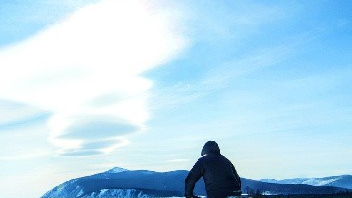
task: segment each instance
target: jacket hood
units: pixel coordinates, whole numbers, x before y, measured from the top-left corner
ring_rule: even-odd
[[[220,149],[218,145],[215,141],[209,141],[205,143],[201,152],[201,156],[203,156],[209,154],[220,154]]]

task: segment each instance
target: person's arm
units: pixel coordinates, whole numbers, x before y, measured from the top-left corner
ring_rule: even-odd
[[[240,188],[241,188],[241,180],[233,164],[231,163],[233,174],[234,174],[236,179],[238,183]]]
[[[202,164],[200,160],[198,160],[189,173],[185,180],[185,196],[186,198],[195,197],[193,194],[193,192],[196,182],[203,176],[204,170]]]

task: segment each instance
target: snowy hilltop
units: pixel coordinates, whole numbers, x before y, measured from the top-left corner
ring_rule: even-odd
[[[331,186],[344,188],[348,189],[352,189],[352,176],[350,175],[343,175],[339,176],[335,176],[319,178],[304,178],[286,179],[282,180],[268,179],[263,179],[259,181],[266,182],[280,184],[305,184],[315,186]]]

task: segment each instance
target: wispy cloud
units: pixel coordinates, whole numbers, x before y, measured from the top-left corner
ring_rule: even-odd
[[[279,63],[288,58],[289,58],[294,51],[295,45],[280,45],[278,46],[268,47],[253,51],[248,52],[243,55],[225,63],[220,65],[214,66],[208,73],[203,82],[204,86],[213,88],[216,87],[226,86],[232,80],[237,77],[241,77],[261,70],[267,68],[275,66]]]
[[[149,115],[147,104],[148,92],[152,85],[152,81],[141,76],[142,73],[162,64],[175,57],[186,44],[185,40],[176,30],[180,22],[177,16],[167,15],[155,2],[143,1],[124,1],[106,0],[88,6],[78,11],[61,22],[42,31],[24,42],[0,50],[0,63],[2,71],[0,75],[0,90],[1,98],[30,105],[52,114],[48,122],[50,130],[50,142],[59,147],[61,155],[87,155],[110,152],[114,148],[126,144],[127,140],[111,142],[117,138],[123,138],[127,134],[142,130]],[[13,118],[10,122],[16,122],[18,118]]]
[[[163,108],[173,108],[176,106],[193,102],[200,98],[210,94],[217,90],[226,89],[235,79],[242,78],[253,73],[273,67],[278,66],[281,62],[285,61],[295,54],[298,46],[296,43],[292,44],[285,43],[281,45],[262,48],[254,51],[246,52],[242,55],[233,59],[233,60],[221,62],[205,71],[202,77],[193,81],[195,82],[179,82],[164,89],[158,89],[154,95],[154,111]]]
[[[49,116],[47,112],[40,111],[39,109],[32,107],[31,106],[19,103],[0,99],[0,107],[1,111],[0,116],[0,131],[3,131],[8,130],[14,128],[25,127],[29,125],[45,121],[48,117]]]

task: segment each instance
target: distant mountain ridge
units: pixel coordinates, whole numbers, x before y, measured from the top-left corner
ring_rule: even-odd
[[[281,180],[269,179],[263,179],[259,181],[280,184],[305,184],[315,186],[331,186],[349,189],[352,189],[352,175],[343,175],[339,176],[334,176],[319,178],[303,178],[285,179]]]
[[[85,198],[119,198],[125,197],[138,198],[161,197],[183,197],[184,191],[184,181],[189,171],[181,170],[166,172],[157,172],[145,170],[140,170],[132,171],[122,168],[116,167],[105,172],[70,180],[57,186],[42,196],[42,198],[66,198],[70,197]],[[258,190],[267,194],[330,194],[345,191],[347,189],[330,186],[314,186],[302,184],[280,184],[264,182],[241,178],[242,184],[242,190],[244,193],[248,190]],[[197,184],[194,193],[197,195],[206,195],[203,180],[201,179]]]

